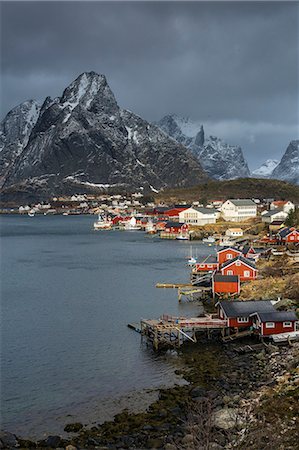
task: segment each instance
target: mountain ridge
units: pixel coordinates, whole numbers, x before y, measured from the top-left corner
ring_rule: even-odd
[[[175,114],[170,114],[165,116],[158,122],[158,126],[167,134],[177,141],[189,148],[199,161],[204,169],[211,178],[220,180],[225,179],[231,179],[250,176],[250,172],[242,151],[241,146],[229,145],[220,138],[213,136],[205,137],[204,126],[187,118],[181,117]]]
[[[166,136],[156,125],[151,124],[133,113],[119,107],[113,93],[108,84],[105,76],[90,72],[84,72],[65,88],[61,96],[53,99],[47,97],[39,110],[39,114],[31,130],[28,140],[18,154],[9,172],[4,173],[2,187],[5,195],[16,195],[19,186],[25,194],[26,190],[31,192],[38,191],[40,195],[53,195],[73,192],[75,188],[83,191],[93,185],[119,187],[130,189],[143,188],[156,190],[169,186],[183,186],[205,181],[207,177],[198,161],[187,148]]]

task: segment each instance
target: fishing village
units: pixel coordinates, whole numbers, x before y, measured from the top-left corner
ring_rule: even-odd
[[[165,289],[173,293],[173,302],[193,304],[193,315],[171,315],[167,311],[159,317],[141,317],[139,322],[123,323],[138,334],[144,351],[167,357],[175,362],[177,375],[182,378],[183,383],[167,389],[159,389],[156,399],[141,411],[125,409],[110,420],[100,423],[69,422],[65,426],[63,436],[52,436],[36,441],[19,438],[7,432],[7,440],[22,448],[65,448],[69,450],[96,448],[104,450],[115,449],[215,450],[230,449],[276,450],[297,449],[298,416],[299,308],[299,248],[298,205],[290,201],[276,201],[272,199],[230,199],[202,204],[142,204],[142,197],[137,195],[129,199],[119,198],[102,199],[100,206],[89,204],[87,198],[72,199],[72,205],[60,199],[41,205],[19,208],[17,213],[31,217],[47,214],[93,214],[93,233],[112,233],[116,230],[133,233],[142,233],[148,239],[173,241],[173,245],[184,246],[187,255],[179,263],[190,274],[183,284],[169,279],[156,279],[157,296]],[[206,256],[201,256],[204,247]],[[83,209],[78,208],[79,201]]]

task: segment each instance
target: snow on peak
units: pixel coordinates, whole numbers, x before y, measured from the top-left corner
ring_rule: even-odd
[[[260,177],[258,176],[265,177],[269,177],[272,173],[279,163],[279,161],[277,160],[268,159],[258,168],[253,171],[252,170],[252,175],[255,176]]]
[[[106,80],[105,76],[97,74],[94,72],[84,72],[66,88],[61,99],[60,103],[62,108],[68,107],[71,111],[80,103],[87,108],[89,107],[92,101],[97,93],[104,84],[106,84]]]
[[[161,122],[165,119],[166,120],[172,120],[178,127],[183,134],[188,137],[193,138],[200,132],[203,127],[201,123],[194,121],[188,117],[181,117],[175,114],[174,114],[169,115],[164,117]]]

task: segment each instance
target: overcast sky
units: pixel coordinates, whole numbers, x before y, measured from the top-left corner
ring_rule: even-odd
[[[164,114],[173,113],[190,117],[203,123],[207,134],[215,134],[231,143],[241,145],[251,168],[255,168],[267,158],[280,158],[290,140],[298,138],[299,110],[298,102],[299,2],[148,2],[23,2],[1,2],[2,105],[1,118],[14,106],[29,98],[41,101],[48,95],[53,96],[61,95],[64,88],[83,71],[94,71],[105,74],[120,106],[124,107],[151,121],[159,120]]]

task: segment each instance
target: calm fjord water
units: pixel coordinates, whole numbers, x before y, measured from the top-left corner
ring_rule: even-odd
[[[161,355],[156,355],[148,347],[140,345],[140,336],[127,328],[127,323],[139,321],[140,317],[153,318],[163,313],[186,314],[198,311],[193,304],[178,305],[176,291],[171,289],[159,290],[154,287],[157,282],[186,282],[188,275],[185,258],[190,252],[190,242],[164,241],[150,237],[141,232],[93,232],[92,227],[94,218],[86,216],[38,216],[33,218],[18,216],[1,216],[1,396],[2,428],[30,436],[36,436],[62,431],[64,424],[79,418],[98,419],[92,415],[96,404],[100,415],[100,409],[110,409],[106,399],[115,399],[136,391],[171,384],[176,380],[174,362]],[[209,248],[200,244],[193,245],[193,249],[197,247],[199,254],[205,255],[211,252]]]

